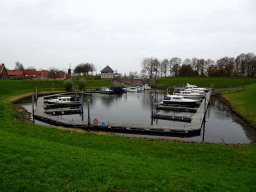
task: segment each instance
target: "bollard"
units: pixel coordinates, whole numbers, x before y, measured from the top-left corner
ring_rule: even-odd
[[[33,123],[34,121],[34,93],[32,91],[32,111]]]
[[[90,100],[88,98],[88,125],[90,125]]]

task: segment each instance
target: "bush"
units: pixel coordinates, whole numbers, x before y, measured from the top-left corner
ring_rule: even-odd
[[[68,92],[71,92],[72,90],[72,86],[73,88],[74,84],[72,80],[65,80],[64,83],[65,90]]]
[[[85,89],[86,81],[85,79],[81,78],[78,80],[78,86],[79,90],[84,90]]]

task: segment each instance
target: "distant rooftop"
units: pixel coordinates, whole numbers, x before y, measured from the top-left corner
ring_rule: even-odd
[[[103,69],[102,68],[101,73],[113,73],[114,72],[108,65]]]

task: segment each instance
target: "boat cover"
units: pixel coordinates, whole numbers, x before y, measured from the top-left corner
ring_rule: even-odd
[[[114,93],[119,94],[124,93],[123,89],[120,87],[109,87],[111,88],[109,89],[114,91]]]

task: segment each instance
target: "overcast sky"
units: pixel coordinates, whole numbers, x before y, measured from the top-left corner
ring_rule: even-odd
[[[121,73],[127,73],[136,71],[140,73],[142,59],[148,57],[154,57],[160,60],[178,57],[183,61],[187,58],[192,59],[192,57],[216,60],[224,56],[235,57],[242,53],[252,52],[256,55],[256,0],[216,0],[212,1],[198,0],[182,0],[176,1],[168,0],[131,0],[127,1],[117,0],[96,0],[90,1],[80,0],[0,0],[0,63],[5,63],[7,68],[14,69],[16,61],[21,62],[25,68],[33,66],[37,69],[47,69],[54,67],[62,70],[68,68],[70,63],[72,68],[81,63],[93,63],[97,68],[98,72],[107,65]]]

